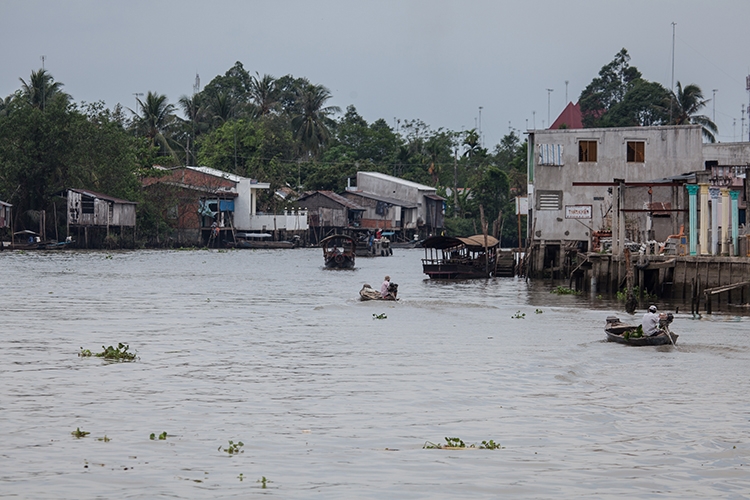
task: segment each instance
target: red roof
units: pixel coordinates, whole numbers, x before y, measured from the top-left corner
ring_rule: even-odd
[[[579,104],[570,102],[549,128],[552,129],[560,129],[562,125],[569,129],[579,129],[583,128],[582,117]]]

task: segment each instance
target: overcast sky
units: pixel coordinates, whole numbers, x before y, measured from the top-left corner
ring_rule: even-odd
[[[140,0],[126,1],[0,0],[0,97],[16,91],[32,72],[44,66],[76,102],[104,101],[107,107],[135,107],[135,93],[158,92],[176,104],[181,96],[191,94],[197,73],[202,86],[240,61],[251,74],[304,77],[329,88],[333,96],[330,104],[345,108],[352,104],[369,123],[381,117],[394,127],[397,120],[421,119],[433,129],[465,130],[481,126],[485,147],[492,149],[509,130],[547,127],[570,101],[575,102],[582,91],[623,46],[645,78],[669,87],[672,79],[672,26],[675,22],[674,81],[699,84],[708,100],[717,97],[703,111],[717,122],[720,142],[741,140],[742,106],[749,104],[745,78],[750,72],[750,1],[746,0],[557,0],[517,1],[481,0],[381,0]],[[745,140],[749,122],[745,114]]]

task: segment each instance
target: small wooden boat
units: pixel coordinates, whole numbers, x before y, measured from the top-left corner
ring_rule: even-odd
[[[350,236],[344,235],[333,235],[320,240],[320,245],[323,251],[325,267],[329,268],[350,269],[354,267],[355,263],[356,240]]]
[[[612,316],[608,317],[606,321],[605,331],[608,341],[634,346],[650,346],[667,345],[677,341],[678,335],[670,331],[667,324],[671,321],[671,314],[668,314],[668,320],[661,322],[662,330],[658,335],[634,337],[633,335],[638,330],[638,326],[621,323],[619,318]]]
[[[468,237],[433,236],[421,242],[425,252],[425,257],[422,261],[424,273],[432,279],[459,279],[488,278],[494,275],[499,244],[498,240],[491,236],[476,235]]]
[[[370,300],[374,300],[397,301],[398,285],[394,283],[391,283],[388,290],[388,294],[384,299],[379,290],[375,290],[368,284],[364,284],[360,292],[360,300],[365,301]]]
[[[272,235],[267,233],[237,233],[235,237],[236,242],[232,245],[238,248],[263,249],[278,249],[297,248],[299,240],[298,236],[294,241],[274,241]]]

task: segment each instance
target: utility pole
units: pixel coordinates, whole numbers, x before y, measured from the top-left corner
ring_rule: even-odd
[[[139,104],[140,102],[139,97],[141,97],[145,94],[141,93],[133,93],[134,97],[135,95],[136,103],[134,115],[134,123],[138,123],[136,121],[139,116]]]
[[[550,117],[550,100],[551,92],[555,91],[554,90],[554,89],[547,88],[548,96],[548,118],[547,122],[550,124],[551,124]]]
[[[715,96],[718,89],[714,89],[712,90],[713,94],[712,102],[713,106],[712,116],[712,120],[715,124]]]
[[[745,106],[746,105],[742,104],[741,109],[741,126],[740,141],[741,143],[744,137],[745,128]]]
[[[480,147],[483,147],[482,132],[482,127],[481,116],[483,107],[479,105],[478,111],[479,109],[479,113],[478,115],[479,119],[478,124],[478,128],[480,144]]]
[[[749,97],[750,95],[750,76],[749,74],[746,78],[746,90],[748,91]],[[749,117],[750,119],[750,104],[749,102],[747,110],[748,108]],[[750,127],[749,125],[748,140],[749,142],[750,140]]]
[[[672,21],[672,47],[671,74],[670,97],[670,124],[672,124],[673,105],[674,87],[674,66],[675,44],[675,31],[676,23]]]
[[[567,80],[565,80],[565,106],[567,106],[568,102],[568,87],[569,81]]]
[[[45,80],[46,79],[42,78],[42,109],[43,111],[45,109],[46,99]],[[45,68],[45,64],[46,55],[41,55],[40,58],[42,62],[42,71],[44,72]]]

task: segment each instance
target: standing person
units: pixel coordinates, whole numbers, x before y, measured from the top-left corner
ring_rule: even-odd
[[[386,298],[389,292],[388,290],[390,285],[390,276],[386,275],[380,289],[381,295],[382,298]]]
[[[655,305],[651,305],[648,310],[644,315],[642,321],[642,328],[644,336],[651,336],[659,334],[659,324],[660,316],[657,312],[657,308]]]

